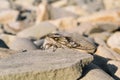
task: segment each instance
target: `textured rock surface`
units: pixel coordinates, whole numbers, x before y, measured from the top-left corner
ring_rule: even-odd
[[[84,54],[80,52],[74,50],[66,49],[58,49],[54,52],[50,51],[52,50],[44,51],[39,51],[41,50],[26,52],[17,54],[5,59],[0,60],[0,80],[75,80],[80,77],[82,71],[82,67],[83,67],[89,63],[93,60],[93,58],[92,56],[88,54]]]
[[[39,38],[43,36],[56,30],[56,26],[55,26],[52,24],[48,22],[42,22],[33,26],[23,30],[17,34],[17,36],[22,37],[28,37],[26,38],[30,37]]]
[[[100,56],[108,59],[119,60],[120,60],[120,55],[116,53],[116,52],[105,46],[99,46],[96,52],[96,54]]]
[[[120,32],[118,32],[114,33],[112,36],[111,34],[111,38],[110,36],[108,40],[107,39],[107,44],[114,50],[119,53],[120,53],[120,42],[119,44],[120,40]]]
[[[15,38],[15,40],[12,40],[14,41],[9,44],[10,49],[17,50],[33,50],[38,49],[36,47],[30,39],[24,38]]]
[[[17,53],[18,52],[10,49],[0,48],[0,60],[2,58],[6,58],[12,55]]]
[[[79,80],[102,80],[100,79],[107,80],[115,80],[113,78],[101,69],[96,65],[95,64],[92,64],[88,65],[86,68],[85,66],[85,70],[86,72],[84,73],[88,73],[81,79]]]

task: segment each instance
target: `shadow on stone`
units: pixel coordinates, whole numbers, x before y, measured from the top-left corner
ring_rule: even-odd
[[[9,48],[4,41],[0,39],[0,47],[3,48]]]

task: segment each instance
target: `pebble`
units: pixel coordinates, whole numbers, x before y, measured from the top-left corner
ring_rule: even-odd
[[[96,65],[92,63],[90,64],[84,68],[84,74],[87,73],[83,78],[79,79],[80,80],[102,80],[100,79],[109,80],[114,80],[110,75],[105,72]]]
[[[115,32],[115,33],[111,35],[107,41],[108,46],[118,53],[120,53],[120,42],[119,44],[120,40],[120,32]]]
[[[18,33],[17,34],[18,37],[22,37],[27,38],[31,37],[39,39],[41,37],[45,35],[54,31],[56,31],[57,27],[54,25],[46,21],[47,22],[42,22],[38,24],[34,25],[31,27],[27,28],[23,30]]]
[[[37,49],[37,48],[30,39],[24,38],[15,38],[9,45],[10,49],[17,50],[33,50]]]

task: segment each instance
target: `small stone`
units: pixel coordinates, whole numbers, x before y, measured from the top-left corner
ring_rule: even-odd
[[[0,39],[2,39],[9,47],[9,44],[17,37],[14,35],[6,34],[2,33],[4,34],[0,34]]]
[[[0,6],[0,10],[10,9],[9,8],[10,6],[8,1],[6,0],[0,0],[0,4],[3,4],[1,5]]]
[[[14,41],[9,44],[10,49],[17,50],[33,50],[37,49],[35,45],[34,45],[32,41],[26,38],[15,38],[15,40],[12,40]]]
[[[59,19],[58,18],[59,22],[58,29],[65,31],[64,30],[66,31],[74,29],[76,26],[77,28],[77,22],[75,18],[71,17],[67,17]]]
[[[65,0],[59,0],[57,1],[52,3],[51,5],[54,7],[62,7],[67,5],[67,1]]]
[[[68,2],[68,4],[72,4],[77,5],[84,9],[85,9],[89,12],[91,13],[92,12],[103,10],[104,8],[103,0],[97,0],[99,1],[93,0],[67,0]]]
[[[76,14],[66,10],[62,8],[55,7],[49,6],[49,11],[50,19],[54,19],[53,20],[66,17],[72,17],[77,18],[79,15]]]
[[[37,16],[36,23],[38,23],[42,21],[48,20],[49,19],[49,15],[48,12],[49,14],[48,9],[48,5],[46,4],[40,4],[37,9],[36,12],[37,12]]]
[[[120,54],[120,42],[119,44],[120,40],[120,32],[116,32],[112,35],[111,35],[107,41],[108,46],[110,47],[115,51]]]
[[[118,54],[117,53],[106,46],[104,46],[100,45],[97,49],[96,53],[94,53],[100,56],[108,59],[119,60],[120,60],[120,55]]]
[[[83,9],[79,6],[73,5],[68,5],[70,6],[65,6],[64,9],[71,12],[76,14],[80,16],[83,16],[89,14],[87,11]]]
[[[19,77],[19,80],[52,80],[75,80],[79,78],[81,76],[82,70],[83,67],[88,64],[93,60],[93,57],[91,55],[82,53],[78,51],[69,49],[58,49],[54,52],[52,52],[52,50],[41,51],[41,50],[30,51],[17,54],[14,55],[8,58],[0,60],[0,80],[17,80]]]
[[[0,11],[0,22],[1,24],[5,24],[10,23],[16,21],[18,15],[18,11],[14,10],[4,10]]]
[[[105,72],[96,65],[92,63],[88,65],[83,69],[83,73],[85,74],[82,79],[78,79],[81,80],[114,80],[110,75]]]
[[[117,1],[111,0],[103,0],[105,8],[109,10],[112,9],[120,8],[120,6],[119,3],[120,5],[120,0],[115,0]]]
[[[99,33],[94,33],[89,36],[94,39],[96,38],[103,39],[101,40],[106,41],[109,37],[111,34],[110,32],[103,32]]]
[[[39,48],[43,45],[44,41],[44,39],[39,39],[41,40],[34,41],[34,44]]]
[[[89,22],[95,24],[93,23],[102,22],[108,22],[112,23],[110,22],[117,24],[119,24],[119,13],[120,11],[118,10],[110,10],[108,11],[102,11],[91,14],[84,16],[78,18],[78,22],[82,22],[80,23],[85,22]],[[110,15],[110,13],[111,13],[111,14]]]
[[[17,34],[18,37],[22,37],[26,38],[31,37],[39,39],[41,37],[45,35],[54,31],[56,31],[57,27],[54,25],[46,21],[44,22],[42,22],[38,24],[34,25],[31,27],[25,29],[21,31]]]
[[[106,64],[108,65],[108,69],[109,69],[111,74],[114,76],[114,75],[120,79],[120,61],[112,60],[111,60]]]

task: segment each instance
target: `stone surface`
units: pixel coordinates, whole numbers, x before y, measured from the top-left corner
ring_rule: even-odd
[[[120,32],[115,32],[115,33],[111,35],[107,41],[108,46],[110,47],[115,51],[120,54],[120,42],[119,44],[120,40]]]
[[[111,9],[120,8],[120,6],[119,3],[120,5],[120,0],[115,0],[117,1],[111,0],[103,0],[105,8],[109,10]]]
[[[120,61],[110,60],[112,61],[109,61],[107,65],[108,65],[108,69],[109,69],[112,75],[114,75],[120,79]]]
[[[120,60],[120,55],[118,54],[117,53],[106,46],[104,46],[100,45],[97,49],[96,53],[94,53],[100,56],[108,59],[119,60]]]
[[[57,1],[52,3],[51,5],[54,7],[62,7],[67,5],[67,0],[59,0]]]
[[[63,7],[65,10],[72,12],[80,16],[83,16],[89,14],[86,10],[83,9],[79,6],[74,5],[71,5]]]
[[[94,33],[89,36],[94,39],[96,38],[103,39],[101,40],[106,41],[109,37],[111,34],[110,32],[103,32],[99,33]]]
[[[3,4],[1,5],[0,6],[0,10],[9,9],[10,6],[8,1],[6,0],[0,0],[0,4]]]
[[[78,22],[89,22],[93,23],[102,22],[108,22],[112,23],[110,22],[119,24],[119,16],[120,18],[119,13],[120,11],[118,10],[110,10],[108,11],[102,11],[91,14],[84,16],[83,16],[79,18],[78,17]],[[111,14],[110,15],[110,13],[111,13]]]
[[[91,64],[85,67],[83,72],[84,72],[85,75],[84,75],[82,79],[78,79],[81,80],[102,80],[100,79],[107,80],[115,80],[113,78],[101,69],[96,65],[95,64]]]
[[[73,17],[77,18],[79,15],[76,14],[66,10],[62,8],[54,7],[49,6],[49,11],[50,19],[57,19],[67,17]]]
[[[0,11],[0,22],[1,24],[5,24],[10,23],[16,21],[18,15],[18,11],[14,10],[4,10]]]
[[[7,58],[14,54],[18,53],[18,52],[10,49],[0,48],[0,59]]]
[[[73,28],[77,27],[77,22],[75,18],[73,17],[64,17],[66,18],[62,18],[58,19],[59,23],[58,25],[58,29],[67,31],[70,30],[75,29]]]
[[[30,39],[24,38],[16,38],[9,44],[9,48],[15,50],[33,50],[38,49],[36,47]]]
[[[40,4],[37,9],[36,12],[37,12],[37,16],[36,23],[38,23],[42,21],[48,20],[49,18],[48,5],[46,4]]]
[[[75,50],[65,49],[58,49],[54,52],[50,51],[52,50],[44,51],[40,51],[40,50],[21,53],[17,54],[5,59],[0,60],[0,80],[75,80],[80,77],[82,71],[82,67],[83,67],[89,63],[93,60],[93,57],[91,55],[82,53]]]
[[[0,39],[2,39],[9,47],[9,44],[17,37],[14,35],[6,34],[2,33],[4,34],[0,34]]]
[[[72,4],[76,5],[74,4],[78,5],[84,9],[85,9],[89,12],[91,13],[92,12],[99,11],[103,9],[104,9],[104,5],[102,0],[96,0],[98,1],[94,0],[67,0],[68,2],[68,4]]]
[[[33,37],[38,39],[43,36],[54,31],[56,31],[56,28],[58,28],[54,25],[48,22],[42,22],[40,23],[35,25],[31,27],[25,29],[21,31],[17,34],[17,36],[22,37],[28,37],[26,38],[30,37]]]

